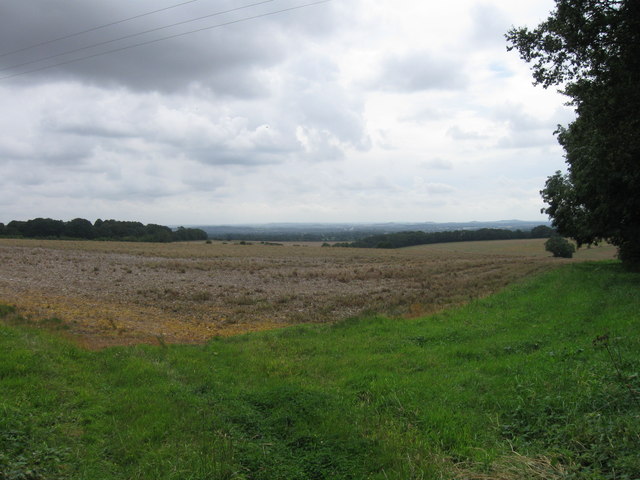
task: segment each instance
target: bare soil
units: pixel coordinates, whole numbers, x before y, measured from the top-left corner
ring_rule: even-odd
[[[253,245],[189,243],[163,244],[16,240],[0,239],[0,301],[15,304],[23,315],[35,323],[44,319],[59,318],[68,335],[90,348],[137,343],[201,343],[217,335],[223,336],[302,323],[333,322],[368,311],[401,317],[419,316],[490,294],[519,279],[564,263],[546,256],[514,254],[513,243],[503,245],[508,254],[449,251],[424,247],[396,250],[323,248],[318,245]]]

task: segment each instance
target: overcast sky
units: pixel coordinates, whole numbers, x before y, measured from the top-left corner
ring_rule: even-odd
[[[32,48],[24,48],[177,4],[180,0],[1,0],[0,13],[0,223],[37,217],[135,220],[174,225],[288,222],[484,221],[505,219],[544,220],[539,192],[547,176],[564,167],[562,152],[553,134],[557,125],[569,122],[574,116],[559,93],[533,86],[529,68],[514,52],[507,52],[503,34],[512,26],[537,26],[555,6],[553,0],[451,0],[447,2],[408,0],[339,0],[263,16],[308,3],[313,0],[201,0]]]

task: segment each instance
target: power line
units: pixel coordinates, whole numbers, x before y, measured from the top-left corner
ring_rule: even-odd
[[[123,47],[93,54],[62,62],[22,72],[0,77],[0,81],[40,71],[78,62],[84,60],[106,55],[123,51],[183,36],[204,31],[222,27],[247,21],[313,6],[330,2],[331,0],[321,0],[313,2],[266,13],[222,23],[189,31],[160,38]]]
[[[25,51],[34,48],[67,39],[87,33],[102,29],[129,21],[172,9],[188,4],[200,1],[198,0],[189,0],[178,4],[152,11],[127,18],[102,25],[97,26],[81,31],[73,33],[25,47],[12,51],[0,54],[0,58],[6,56]]]
[[[275,1],[276,0],[265,0],[248,5],[206,15],[192,19],[174,23],[164,26],[158,27],[144,31],[127,35],[117,38],[100,42],[86,46],[73,49],[57,54],[6,67],[0,68],[0,72],[14,69],[56,58],[89,49],[117,42],[123,40],[140,36],[157,31],[209,18],[257,6]]]

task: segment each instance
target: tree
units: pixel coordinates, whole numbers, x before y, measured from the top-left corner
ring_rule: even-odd
[[[549,238],[556,233],[553,229],[545,225],[540,225],[533,228],[530,233],[531,238]]]
[[[620,259],[629,267],[640,268],[640,88],[640,3],[636,0],[556,0],[556,7],[547,20],[532,31],[525,27],[511,29],[506,36],[509,50],[517,49],[522,59],[532,64],[534,83],[544,87],[559,86],[575,110],[576,119],[566,127],[559,126],[556,135],[565,152],[568,173],[557,172],[547,180],[541,194],[548,207],[542,210],[548,214],[558,232],[575,240],[578,246],[594,244],[604,240],[617,246]]]
[[[144,229],[144,236],[141,238],[145,241],[160,242],[172,242],[172,231],[169,227],[155,224],[147,224]]]
[[[8,223],[5,228],[5,235],[10,236],[24,236],[23,232],[24,226],[26,222],[22,221],[13,220]]]
[[[176,230],[172,232],[172,239],[175,241],[185,241],[204,240],[208,240],[208,235],[204,230],[195,228],[187,228],[180,226]]]
[[[554,257],[572,258],[573,254],[575,251],[575,247],[569,242],[564,238],[558,235],[555,235],[550,237],[545,243],[545,250],[551,252]]]
[[[63,221],[49,218],[39,218],[32,219],[27,221],[22,225],[21,232],[24,236],[32,238],[45,237],[53,238],[54,237],[60,237],[64,232],[65,226]]]
[[[94,238],[95,234],[94,228],[90,221],[82,218],[76,218],[72,220],[65,223],[65,227],[64,234],[69,237],[76,238],[90,239]]]

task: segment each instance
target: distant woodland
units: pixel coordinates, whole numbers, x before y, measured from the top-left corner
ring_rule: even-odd
[[[154,224],[143,224],[135,221],[97,220],[93,223],[85,219],[77,218],[70,221],[55,220],[48,218],[36,218],[28,221],[12,221],[5,225],[0,222],[0,237],[20,238],[69,239],[110,240],[123,241],[164,242],[203,240],[208,238],[207,232],[201,229],[180,227],[174,231],[170,227]],[[362,236],[354,241],[335,243],[331,246],[342,247],[369,248],[398,248],[426,244],[455,242],[539,238],[548,238],[556,234],[555,230],[545,225],[539,225],[530,230],[489,228],[437,231],[406,231],[366,236],[366,232],[335,232],[331,235],[323,234],[293,232],[273,234],[266,232],[243,233],[242,238],[246,240],[273,240],[275,236],[280,241],[317,241],[341,235]]]
[[[169,227],[155,224],[149,224],[145,225],[139,222],[133,221],[104,220],[98,219],[93,223],[83,218],[77,218],[70,221],[55,220],[50,218],[36,218],[25,221],[12,221],[5,225],[0,222],[0,237],[25,238],[106,240],[129,241],[160,242],[188,241],[193,240],[206,240],[208,237],[206,232],[200,229],[179,227],[176,231]]]
[[[555,234],[555,230],[543,224],[528,231],[486,228],[474,230],[458,230],[435,232],[412,231],[387,234],[374,235],[349,243],[337,243],[332,246],[364,248],[399,248],[418,245],[441,243],[473,241],[543,238],[549,238]]]

